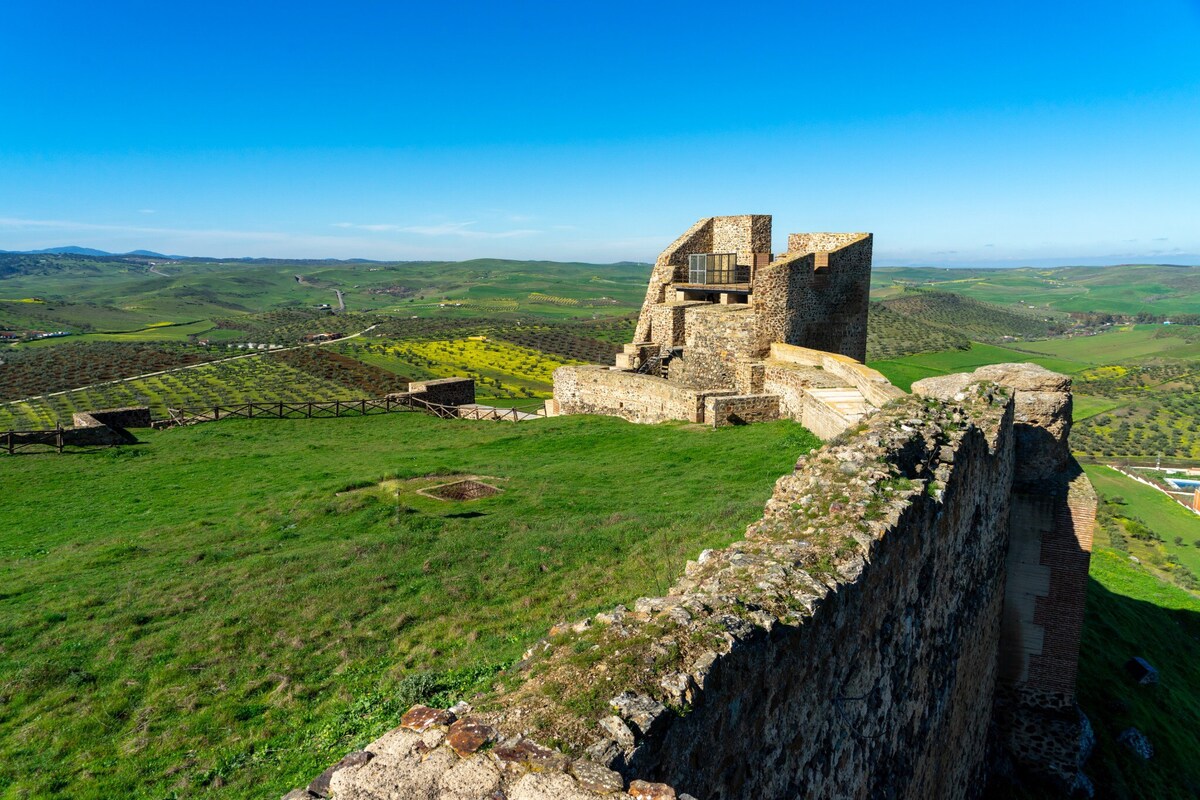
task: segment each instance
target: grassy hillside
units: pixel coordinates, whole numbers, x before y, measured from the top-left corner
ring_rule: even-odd
[[[450,420],[404,413],[370,418],[230,421],[144,435],[145,444],[112,452],[0,458],[0,704],[0,797],[276,797],[395,724],[410,702],[467,698],[553,624],[665,589],[696,551],[735,540],[760,513],[774,482],[816,439],[792,422],[710,430],[681,425],[635,426],[613,418],[560,418],[519,425]],[[465,504],[436,500],[416,492],[456,474],[483,474],[504,493]]]
[[[128,331],[159,322],[191,322],[271,310],[311,308],[319,304],[338,305],[334,289],[342,291],[347,311],[425,315],[482,315],[516,311],[539,318],[570,319],[628,314],[640,307],[650,266],[634,264],[592,264],[484,259],[462,262],[370,262],[247,260],[222,261],[199,259],[168,261],[122,257],[0,255],[0,328],[66,328],[78,331]],[[7,302],[32,298],[42,298],[42,304]]]
[[[1200,795],[1200,692],[1196,685],[1196,666],[1200,661],[1200,598],[1142,571],[1121,552],[1100,546],[1093,551],[1078,683],[1078,702],[1090,719],[1096,734],[1096,749],[1085,770],[1097,788],[1097,797],[1115,800],[1189,800]],[[1143,657],[1160,671],[1159,686],[1138,686],[1125,674],[1124,663],[1133,656]],[[1117,736],[1128,727],[1136,727],[1148,737],[1155,751],[1152,760],[1142,761],[1117,741]]]
[[[990,269],[954,269],[923,267],[876,267],[873,271],[873,295],[881,299],[913,286],[958,294],[987,303],[1016,306],[1028,311],[1133,314],[1144,312],[1159,315],[1200,313],[1200,267],[1149,265],[1119,265],[1106,267],[1018,268]]]
[[[973,340],[995,342],[1003,340],[1044,338],[1062,331],[1065,327],[1062,320],[1007,308],[950,292],[910,289],[881,303],[887,308],[916,320],[925,326],[933,326]]]

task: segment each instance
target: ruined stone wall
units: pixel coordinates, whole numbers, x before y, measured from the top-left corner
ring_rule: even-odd
[[[1025,685],[1006,683],[1009,587],[1007,566],[1025,560],[1011,557],[1010,537],[1036,528],[1045,557],[1059,558],[1080,540],[1095,495],[1066,467],[1037,482],[1017,480],[1021,447],[1015,409],[1024,405],[1025,426],[1054,428],[1057,421],[1020,393],[1045,391],[1051,381],[1018,364],[1003,375],[1006,387],[971,376],[951,376],[937,397],[914,395],[890,404],[835,442],[798,460],[795,471],[780,478],[760,520],[750,525],[742,542],[700,554],[664,597],[643,598],[588,620],[559,624],[515,666],[519,678],[475,710],[412,708],[397,729],[332,767],[309,788],[347,800],[505,797],[509,800],[596,800],[623,791],[636,798],[719,800],[834,797],[957,800],[980,795],[995,744],[1023,759],[1051,758],[1064,787],[1080,778],[1071,748],[1073,703],[1060,686],[1033,691],[1036,673],[1063,682],[1060,672],[1073,658],[1069,642],[1050,628],[1072,623],[1075,586],[1068,581],[1056,590],[1052,567],[1046,603],[1036,600],[1038,624],[1048,627],[1039,653],[1028,653]],[[1043,745],[1047,739],[1068,743],[1057,753]],[[1063,408],[1060,397],[1041,408]]]
[[[685,275],[688,262],[688,253],[712,252],[713,240],[713,218],[709,217],[699,220],[662,252],[656,261],[650,276],[646,295],[632,341],[641,342],[654,340],[651,331],[651,310],[654,305],[664,302],[664,286]]]
[[[698,389],[733,389],[737,384],[738,363],[753,359],[758,352],[754,310],[746,306],[700,304],[684,310],[685,337],[683,358],[670,363],[669,376],[671,382]]]
[[[842,385],[857,389],[874,406],[881,407],[892,400],[902,397],[905,393],[893,385],[880,372],[846,356],[777,342],[771,344],[770,357],[774,362],[820,367],[830,378],[824,385],[832,387]]]
[[[753,255],[757,253],[771,253],[772,221],[771,215],[738,215],[717,217],[713,218],[713,235],[711,252],[718,253],[737,252],[737,265],[747,267],[752,266],[754,262]]]
[[[759,271],[754,286],[754,302],[760,316],[760,347],[765,350],[775,341],[845,355],[859,361],[865,361],[867,316],[872,255],[872,237],[868,234],[856,234],[854,241],[822,256],[812,253],[791,253]],[[820,260],[827,260],[827,266],[820,266]]]
[[[803,253],[830,252],[852,243],[861,238],[865,234],[857,233],[838,233],[819,232],[815,233],[793,233],[788,235],[787,248],[788,253]]]
[[[486,797],[500,791],[510,800],[593,800],[627,789],[635,797],[692,797],[704,800],[811,797],[965,798],[982,787],[1000,632],[1009,495],[1013,472],[1012,404],[1004,394],[984,391],[948,406],[910,397],[878,415],[853,439],[800,460],[795,472],[780,479],[762,520],[751,525],[744,540],[720,551],[703,552],[668,593],[576,624],[559,626],[520,664],[526,680],[476,712],[413,708],[402,726],[330,770],[319,785],[347,800]],[[595,692],[612,699],[607,710],[583,711]],[[549,740],[572,750],[573,756],[543,745]]]
[[[779,419],[780,413],[779,396],[758,394],[750,395],[708,396],[705,400],[704,420],[715,427],[769,421]]]
[[[475,402],[475,384],[473,379],[456,377],[409,383],[408,393],[415,398],[439,405],[452,406],[467,405]]]
[[[651,376],[596,366],[561,367],[554,372],[554,399],[560,414],[597,414],[621,417],[632,422],[651,424],[670,420],[703,421],[704,394],[679,384]]]
[[[152,424],[151,412],[148,406],[124,407],[89,411],[88,415],[97,423],[116,428],[150,428]],[[75,425],[83,425],[89,423],[79,421],[77,413],[74,420]]]

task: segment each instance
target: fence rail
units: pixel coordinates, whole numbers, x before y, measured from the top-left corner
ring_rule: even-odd
[[[474,405],[455,406],[440,404],[401,394],[386,397],[349,400],[288,402],[284,401],[246,403],[197,407],[168,408],[169,418],[154,421],[152,427],[160,429],[234,418],[252,419],[265,418],[283,419],[308,418],[327,418],[401,412],[427,413],[441,418],[507,421],[515,422],[536,418],[538,414],[517,408],[502,408]],[[54,429],[32,430],[11,430],[0,433],[0,452],[12,455],[25,451],[49,448],[62,454],[64,447],[84,444],[72,440],[71,431],[58,424]]]
[[[65,445],[64,428],[60,425],[54,429],[40,430],[10,430],[5,432],[1,441],[4,453],[12,455],[25,450],[52,448],[61,454]]]
[[[533,413],[515,408],[496,408],[476,405],[454,406],[435,403],[418,398],[398,394],[379,398],[352,400],[290,402],[255,402],[238,404],[197,407],[167,408],[171,419],[163,421],[169,426],[188,425],[231,418],[326,418],[400,412],[424,412],[442,418],[519,421],[537,416]]]

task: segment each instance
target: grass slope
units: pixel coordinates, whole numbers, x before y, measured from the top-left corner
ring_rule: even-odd
[[[1078,683],[1078,702],[1090,719],[1097,736],[1096,750],[1084,769],[1097,787],[1097,797],[1118,800],[1189,800],[1200,795],[1200,692],[1195,682],[1200,661],[1200,598],[1144,572],[1118,551],[1098,546],[1092,556]],[[1160,670],[1159,686],[1138,686],[1128,677],[1123,664],[1134,655],[1143,657]],[[1132,726],[1146,734],[1155,750],[1152,760],[1143,761],[1117,742],[1117,735]]]
[[[913,286],[958,294],[988,303],[1013,306],[1046,312],[1094,312],[1132,315],[1141,312],[1163,315],[1200,312],[1200,268],[1157,265],[1119,265],[1107,267],[968,269],[885,267],[873,269],[872,291],[876,299],[895,295],[902,289]]]
[[[683,425],[635,426],[613,418],[567,417],[517,425],[397,414],[365,418],[231,421],[143,434],[145,444],[101,453],[0,458],[0,727],[0,797],[276,797],[393,725],[413,700],[452,702],[487,686],[497,667],[511,662],[552,624],[663,591],[696,551],[734,541],[759,514],[776,478],[817,441],[800,426],[783,422],[715,430]],[[430,474],[467,473],[495,476],[503,495],[459,505],[417,495]],[[393,488],[337,493],[389,477],[407,479]]]

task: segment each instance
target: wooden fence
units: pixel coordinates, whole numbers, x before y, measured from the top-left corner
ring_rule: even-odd
[[[63,426],[59,425],[55,429],[45,430],[25,430],[21,431],[11,430],[3,433],[3,452],[13,455],[24,450],[51,448],[61,454],[66,443]]]
[[[496,408],[476,405],[456,406],[439,404],[401,394],[380,398],[348,400],[292,402],[259,402],[199,407],[168,408],[170,419],[163,421],[166,427],[194,424],[232,418],[326,418],[400,412],[423,412],[447,419],[507,420],[515,422],[536,417],[533,413],[514,408]]]
[[[475,405],[455,406],[439,404],[401,394],[380,398],[349,400],[292,402],[258,402],[198,407],[168,408],[169,418],[154,421],[153,427],[159,429],[234,418],[256,419],[261,418],[326,418],[400,412],[428,413],[441,418],[507,421],[515,422],[536,418],[537,414],[516,408],[499,408]],[[72,441],[71,432],[59,424],[55,429],[11,431],[0,433],[0,452],[14,455],[22,451],[51,448],[62,454],[64,447],[82,443]]]

